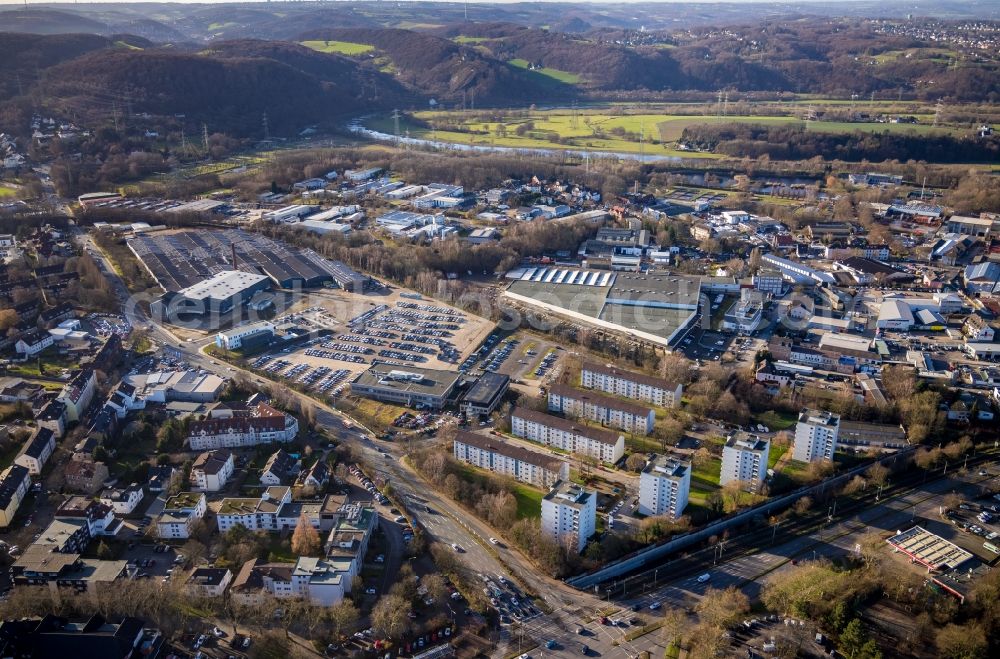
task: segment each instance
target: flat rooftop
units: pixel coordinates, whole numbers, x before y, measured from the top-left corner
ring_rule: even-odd
[[[578,484],[568,481],[557,481],[549,492],[544,496],[544,500],[563,505],[579,508],[585,507],[590,498],[596,496],[596,492],[588,491]]]
[[[596,318],[600,316],[606,302],[610,286],[593,286],[573,284],[556,284],[522,279],[512,283],[507,290],[512,293],[563,309],[587,316]]]
[[[461,373],[448,371],[421,368],[409,365],[401,366],[375,363],[367,370],[361,373],[352,384],[365,387],[389,389],[435,396],[443,396],[452,389],[461,377]]]
[[[915,527],[888,538],[886,542],[897,550],[904,553],[914,560],[933,570],[953,569],[972,559],[973,554],[959,547],[953,543],[919,526]]]
[[[799,413],[798,421],[802,423],[807,423],[815,425],[820,425],[837,426],[840,420],[840,415],[832,413],[828,411],[812,409],[804,409]]]
[[[608,296],[609,300],[620,300],[624,303],[639,304],[646,306],[663,306],[669,308],[691,309],[697,307],[700,294],[701,278],[680,275],[665,274],[625,273],[617,273]]]
[[[226,300],[264,282],[269,281],[267,276],[234,270],[228,270],[219,273],[203,281],[181,290],[177,293],[189,299],[198,300],[210,299],[217,300]]]
[[[729,448],[736,448],[741,450],[754,451],[764,451],[769,445],[769,441],[760,437],[749,433],[741,432],[733,434],[727,441],[725,446]]]
[[[507,375],[491,371],[487,371],[481,376],[469,390],[465,397],[465,401],[475,404],[487,405],[505,390],[511,378]]]
[[[690,463],[681,460],[673,456],[665,455],[657,455],[653,460],[649,460],[641,472],[655,476],[676,479],[682,479],[690,470]]]

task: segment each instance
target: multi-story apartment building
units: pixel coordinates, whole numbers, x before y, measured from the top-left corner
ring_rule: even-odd
[[[558,412],[638,434],[648,434],[652,432],[655,419],[655,411],[651,408],[595,393],[581,390],[559,384],[553,384],[548,393],[548,411]]]
[[[189,537],[192,527],[196,521],[203,518],[207,509],[207,501],[205,495],[199,492],[182,492],[167,499],[163,510],[156,520],[158,537],[165,539],[185,539]]]
[[[293,440],[298,434],[298,423],[294,416],[285,414],[263,402],[242,408],[215,410],[205,419],[192,421],[189,426],[188,442],[192,450],[205,450],[247,447],[278,442],[287,442]]]
[[[594,534],[596,526],[596,492],[589,491],[574,483],[567,481],[558,481],[542,500],[541,511],[541,528],[544,535],[567,547],[572,547],[578,552],[582,551],[589,537]]]
[[[55,433],[48,428],[40,427],[26,442],[13,462],[28,469],[30,474],[36,476],[41,474],[42,469],[54,450],[56,445]]]
[[[511,419],[512,435],[574,453],[587,455],[607,463],[617,462],[624,455],[624,438],[621,433],[601,428],[591,427],[527,408],[518,407],[513,410]]]
[[[283,598],[292,597],[303,597],[320,606],[331,606],[340,602],[351,590],[354,577],[359,576],[370,539],[378,525],[378,513],[368,504],[356,502],[344,502],[335,509],[333,523],[324,545],[325,554],[322,558],[302,557],[295,563],[264,563],[258,560],[252,560],[245,564],[232,583],[231,593],[235,600],[245,603],[260,603],[267,597]]]
[[[291,502],[291,488],[286,486],[272,486],[266,488],[259,498],[226,498],[222,500],[216,516],[217,525],[220,532],[225,532],[238,524],[252,531],[258,530],[269,531],[279,530],[278,517],[278,511],[283,505]]]
[[[647,463],[640,475],[639,500],[638,512],[647,515],[661,515],[676,519],[681,516],[688,502],[690,488],[691,464],[671,456],[659,455]]]
[[[224,488],[234,471],[234,460],[233,453],[227,449],[218,449],[200,454],[194,462],[191,471],[191,479],[194,489],[199,491],[216,492]]]
[[[720,478],[720,485],[724,485],[730,482],[736,481],[744,484],[745,489],[755,492],[759,490],[765,481],[767,474],[769,450],[769,441],[754,435],[743,433],[737,433],[730,437],[724,446]]]
[[[82,413],[90,404],[93,398],[96,386],[95,372],[88,368],[79,372],[65,385],[56,399],[66,405],[66,421],[79,421]]]
[[[662,407],[676,407],[680,405],[683,389],[681,384],[668,382],[662,379],[639,373],[624,371],[608,365],[603,365],[592,362],[584,362],[581,371],[581,386],[634,400],[640,400]]]
[[[569,464],[551,456],[535,452],[506,442],[498,438],[459,430],[453,442],[454,455],[457,460],[500,474],[509,476],[519,481],[540,487],[550,488],[558,479],[567,480],[569,476]]]
[[[0,474],[0,528],[6,528],[12,523],[13,519],[31,484],[29,470],[21,465],[13,464]]]
[[[823,459],[833,460],[836,449],[840,424],[840,415],[825,411],[805,409],[800,412],[796,426],[793,450],[793,459],[805,462],[810,462]]]
[[[100,501],[105,504],[112,507],[115,513],[123,516],[131,514],[143,499],[143,488],[139,485],[134,483],[124,488],[106,488],[100,494]]]

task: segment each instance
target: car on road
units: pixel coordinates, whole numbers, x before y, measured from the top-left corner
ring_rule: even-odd
[[[490,543],[494,544],[495,545],[499,545],[499,541],[498,539],[494,537],[490,537],[489,539]]]
[[[451,548],[457,553],[463,553],[463,550],[461,546],[455,543],[452,543]]]
[[[704,583],[708,582],[711,578],[711,577],[710,573],[706,573],[701,575],[697,578],[697,582],[700,583]]]
[[[659,602],[654,602],[649,605],[649,609],[652,610],[659,610],[662,606],[663,605]]]
[[[366,594],[370,595],[374,595],[378,592],[377,591],[375,587],[370,587],[365,590]]]

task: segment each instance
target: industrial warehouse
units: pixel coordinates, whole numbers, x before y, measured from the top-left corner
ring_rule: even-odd
[[[525,268],[508,273],[507,278],[514,280],[504,293],[505,299],[575,321],[634,336],[665,347],[691,325],[697,314],[701,289],[700,278],[677,275],[587,270],[572,268]]]
[[[341,262],[327,260],[310,250],[294,249],[282,243],[237,229],[217,231],[183,231],[142,235],[129,240],[127,245],[165,293],[152,306],[155,316],[168,322],[229,314],[247,306],[257,311],[268,310],[273,304],[272,297],[263,292],[272,288],[291,289],[333,286],[354,292],[363,292],[372,281]]]
[[[261,236],[236,229],[217,231],[184,231],[137,236],[127,242],[128,246],[165,292],[177,292],[191,287],[223,271],[236,270],[266,275],[278,288],[317,287],[331,282],[344,289],[361,292],[370,280],[342,263],[327,260],[310,250],[299,250]]]

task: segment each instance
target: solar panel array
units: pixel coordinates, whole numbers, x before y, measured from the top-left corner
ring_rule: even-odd
[[[129,245],[166,291],[176,291],[186,288],[224,270],[233,270],[232,245],[236,247],[237,263],[236,269],[266,275],[284,288],[300,285],[307,287],[317,286],[332,278],[340,280],[365,279],[344,265],[326,260],[311,252],[297,250],[259,235],[235,229],[216,231],[188,231],[142,235],[129,240]]]

